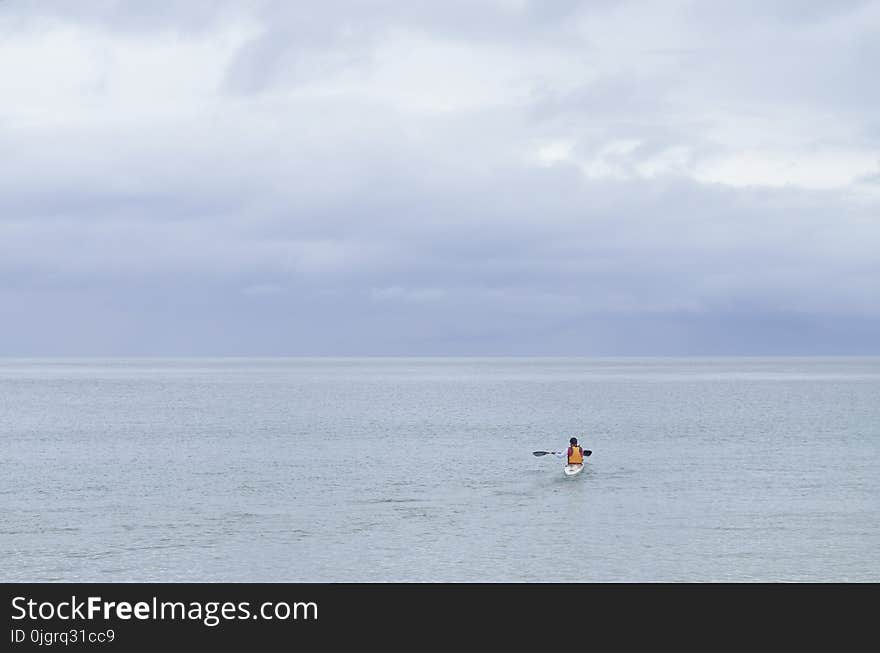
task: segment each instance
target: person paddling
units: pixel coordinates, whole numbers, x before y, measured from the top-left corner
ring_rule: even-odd
[[[567,464],[572,465],[576,464],[583,465],[585,456],[583,448],[578,443],[577,438],[573,437],[570,440],[570,445],[567,451]]]
[[[565,456],[569,465],[575,464],[580,465],[584,465],[584,459],[592,454],[592,451],[583,449],[578,443],[577,438],[573,437],[570,440],[570,445],[566,452],[558,451],[534,451],[533,456],[541,456],[552,455],[557,457],[561,457]]]

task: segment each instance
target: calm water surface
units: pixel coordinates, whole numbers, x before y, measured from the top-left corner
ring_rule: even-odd
[[[880,359],[0,359],[0,581],[880,581]],[[573,434],[593,453],[583,474],[567,480],[558,458],[531,456],[533,449],[562,449]]]

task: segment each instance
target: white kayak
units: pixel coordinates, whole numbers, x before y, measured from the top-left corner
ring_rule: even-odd
[[[564,474],[567,476],[574,476],[578,474],[583,471],[584,464],[566,464],[564,467]]]

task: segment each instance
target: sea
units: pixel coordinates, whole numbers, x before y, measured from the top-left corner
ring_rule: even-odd
[[[257,358],[0,359],[0,582],[610,582],[880,582],[880,358],[823,358]],[[561,458],[532,452],[564,450],[571,436],[592,452],[583,474],[567,479]]]

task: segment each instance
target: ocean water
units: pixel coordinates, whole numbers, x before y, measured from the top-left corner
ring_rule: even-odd
[[[748,359],[433,359],[0,359],[0,581],[429,581],[625,581],[880,581],[880,358]],[[593,453],[582,475],[565,479],[559,458],[532,456],[532,450],[562,449],[573,434]]]

